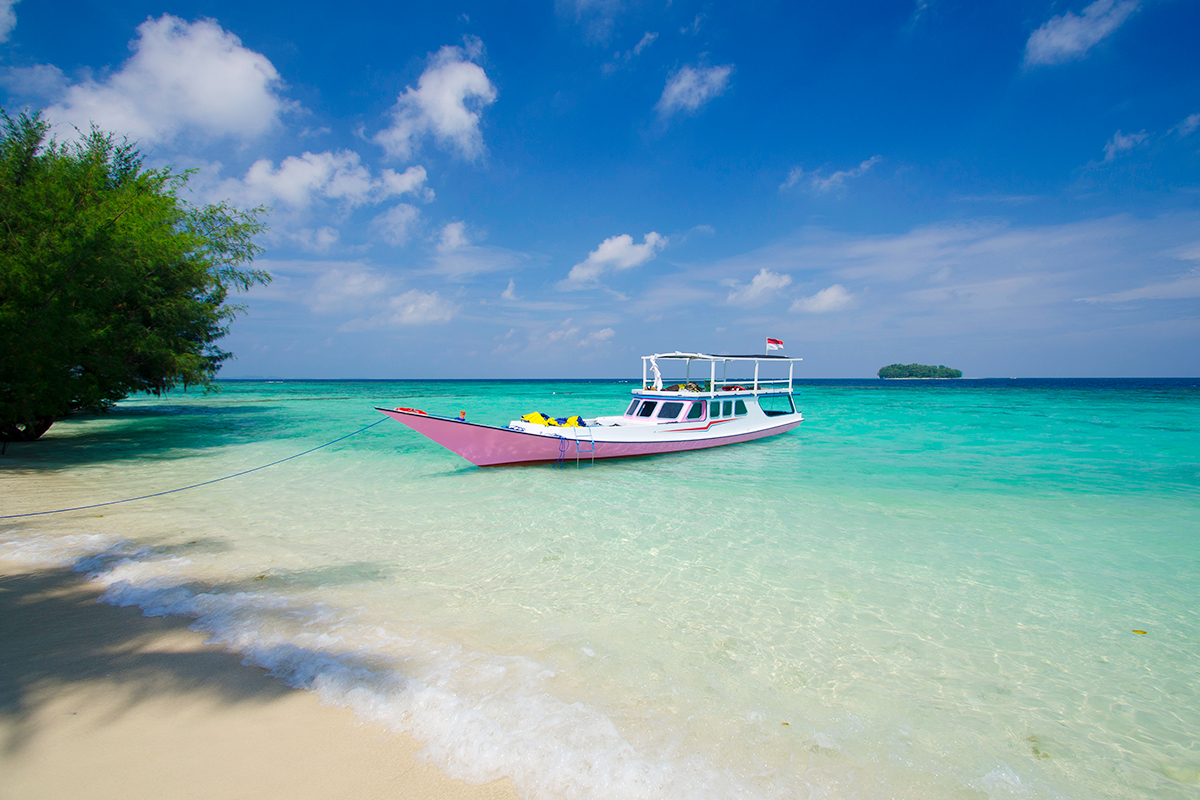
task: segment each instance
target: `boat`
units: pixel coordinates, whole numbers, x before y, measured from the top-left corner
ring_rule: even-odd
[[[579,417],[548,418],[533,412],[502,427],[466,421],[464,411],[457,417],[438,416],[415,408],[376,409],[479,467],[544,463],[593,462],[598,459],[624,458],[704,449],[776,436],[798,427],[804,419],[793,401],[793,380],[796,358],[779,355],[723,355],[678,352],[642,356],[642,384],[631,391],[632,397],[623,414],[584,419]],[[677,367],[682,361],[685,375],[679,383],[664,385],[659,361]],[[766,377],[763,372],[778,376],[786,365],[787,377]],[[731,370],[740,371],[739,376],[730,377]]]

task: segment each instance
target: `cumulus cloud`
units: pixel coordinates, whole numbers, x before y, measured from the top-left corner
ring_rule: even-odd
[[[482,42],[470,37],[464,47],[446,46],[433,55],[429,65],[419,78],[417,88],[407,87],[391,111],[392,124],[373,138],[391,157],[408,159],[424,137],[431,135],[441,146],[455,151],[465,159],[474,160],[483,155],[484,147],[480,125],[480,112],[497,99],[498,92],[481,67],[472,60],[482,55]]]
[[[799,298],[788,309],[792,312],[826,313],[840,310],[852,306],[855,297],[840,284],[835,284],[811,296]]]
[[[349,208],[378,203],[405,194],[413,194],[430,201],[433,193],[426,187],[427,174],[422,166],[413,166],[401,173],[386,168],[378,177],[374,177],[356,152],[343,150],[317,153],[306,152],[299,156],[288,156],[276,167],[270,159],[261,159],[252,164],[243,179],[224,181],[219,188],[224,196],[232,196],[247,203],[272,205],[283,204],[296,209],[308,208],[316,199],[334,200]]]
[[[171,15],[148,20],[138,27],[138,38],[131,44],[133,54],[120,69],[100,81],[90,79],[67,87],[59,102],[45,110],[51,122],[67,123],[86,131],[93,122],[106,130],[126,135],[144,144],[167,142],[184,132],[212,137],[231,136],[246,141],[262,135],[275,125],[288,104],[279,94],[281,83],[279,74],[266,56],[243,47],[238,37],[222,29],[214,20],[202,20],[190,23]]]
[[[69,83],[61,69],[52,65],[36,65],[29,67],[14,67],[0,70],[0,84],[12,94],[21,97],[29,97],[41,100],[57,101],[67,90]]]
[[[605,328],[590,333],[579,342],[579,346],[592,346],[597,345],[612,339],[615,335],[614,329],[610,328]]]
[[[733,287],[727,298],[728,303],[741,306],[754,306],[762,304],[768,300],[779,290],[791,284],[792,280],[790,275],[777,273],[763,267],[752,279],[749,284],[742,286],[736,281],[727,281],[726,285]]]
[[[501,298],[510,301],[515,301],[520,299],[515,292],[515,279],[510,278],[506,289],[501,294]]]
[[[399,203],[372,219],[371,231],[389,245],[398,246],[405,244],[411,237],[416,225],[420,212],[416,207],[403,203]]]
[[[387,325],[412,325],[449,322],[453,317],[457,308],[450,302],[440,297],[437,291],[427,293],[414,289],[389,299],[389,310],[384,319]]]
[[[304,301],[309,308],[318,313],[357,312],[385,293],[389,284],[385,277],[369,269],[346,265],[328,270],[314,281],[312,287],[305,296]]]
[[[661,117],[666,118],[679,111],[693,112],[725,91],[734,65],[726,65],[707,68],[685,66],[670,76],[659,101],[655,107]]]
[[[1043,65],[1053,65],[1084,57],[1091,48],[1118,28],[1138,9],[1140,4],[1138,0],[1097,0],[1085,8],[1080,16],[1070,12],[1054,17],[1035,31],[1027,42],[1025,60],[1026,66]]]
[[[578,334],[581,329],[577,326],[571,326],[572,319],[568,318],[556,329],[549,332],[544,337],[545,343],[552,343],[574,339]],[[535,343],[531,336],[531,344]]]
[[[403,293],[387,298],[384,311],[369,318],[353,320],[342,327],[341,331],[355,331],[360,330],[442,323],[449,322],[458,311],[458,307],[435,291],[427,292],[416,289],[411,289]]]
[[[843,190],[848,179],[857,178],[863,176],[876,164],[882,160],[881,155],[876,155],[860,163],[854,169],[836,171],[827,177],[823,176],[820,170],[807,173],[800,167],[793,168],[784,182],[780,186],[781,190],[788,189],[803,182],[812,192],[827,193],[837,190]]]
[[[443,227],[437,248],[439,252],[446,253],[467,247],[471,244],[465,232],[465,222],[457,221],[448,224]]]
[[[460,220],[446,224],[441,230],[433,262],[433,272],[456,281],[464,281],[475,275],[494,272],[519,270],[527,258],[525,254],[498,247],[484,247],[472,243],[466,224]],[[517,299],[506,292],[503,296],[507,299]]]
[[[1145,131],[1129,134],[1124,134],[1118,130],[1106,145],[1104,149],[1106,162],[1114,160],[1117,156],[1131,150],[1148,139],[1148,135]]]
[[[286,230],[275,233],[279,238],[290,241],[305,250],[321,253],[326,252],[339,241],[340,235],[337,229],[327,226],[322,226],[316,229],[304,227],[291,230]]]
[[[567,278],[559,284],[562,289],[577,289],[595,284],[601,275],[609,271],[622,271],[638,266],[652,260],[667,243],[668,239],[655,232],[650,232],[644,236],[643,244],[634,244],[632,237],[627,233],[611,237],[603,241],[598,248],[590,253],[586,260],[573,266]]]
[[[0,0],[0,43],[7,41],[12,32],[15,28],[17,22],[14,7],[19,0]]]

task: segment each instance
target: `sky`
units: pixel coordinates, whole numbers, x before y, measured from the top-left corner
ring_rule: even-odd
[[[274,280],[237,298],[246,307],[222,345],[234,353],[221,377],[342,378],[611,378],[641,375],[641,354],[674,351],[762,353],[766,337],[782,339],[800,377],[870,377],[884,364],[917,362],[958,367],[968,376],[1199,376],[1200,372],[1200,6],[1195,0],[795,2],[568,0],[526,3],[235,3],[224,0],[0,0],[0,106],[41,111],[62,140],[93,124],[137,142],[149,166],[191,170],[187,201],[269,207],[258,266]]]

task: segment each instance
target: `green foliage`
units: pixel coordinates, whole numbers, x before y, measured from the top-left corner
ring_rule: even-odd
[[[961,370],[949,368],[943,365],[935,366],[915,364],[906,365],[900,364],[894,364],[881,368],[878,373],[879,378],[961,378],[963,374]]]
[[[93,129],[79,141],[65,144],[48,138],[49,125],[37,114],[12,117],[0,109],[4,124],[0,137],[0,354],[0,440],[36,438],[54,418],[77,410],[102,410],[130,394],[142,391],[159,394],[178,385],[211,387],[220,364],[232,355],[215,346],[241,307],[226,302],[230,288],[242,290],[271,279],[264,271],[240,268],[261,251],[252,238],[264,230],[262,207],[244,212],[225,204],[190,207],[179,196],[190,174],[143,167],[143,156],[128,142],[117,143],[112,135]]]

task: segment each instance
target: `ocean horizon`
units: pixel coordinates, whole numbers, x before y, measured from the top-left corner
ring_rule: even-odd
[[[426,742],[424,756],[453,776],[481,782],[508,775],[523,798],[1195,798],[1200,795],[1200,681],[1195,670],[1200,628],[1200,378],[1006,378],[887,380],[876,378],[796,378],[796,402],[806,421],[788,435],[703,451],[577,465],[477,468],[403,426],[380,417],[373,407],[409,406],[499,426],[532,411],[591,416],[622,411],[634,379],[220,379],[221,391],[132,397],[104,415],[76,415],[55,423],[41,442],[12,444],[0,462],[0,516],[142,497],[251,470],[359,432],[294,460],[193,489],[84,511],[0,520],[0,557],[72,569],[104,588],[106,602],[191,618],[193,627],[284,681]]]

